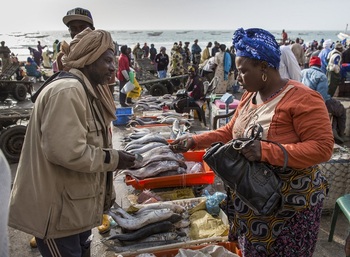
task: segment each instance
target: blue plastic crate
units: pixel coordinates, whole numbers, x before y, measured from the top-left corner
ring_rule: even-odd
[[[133,113],[133,108],[131,107],[119,107],[121,108],[117,108],[116,111],[116,116],[121,115],[127,115],[125,114],[132,115]]]
[[[133,108],[131,107],[125,107],[121,108],[117,108],[116,113],[117,120],[113,121],[113,125],[116,126],[126,125],[129,122],[130,118],[133,114]]]

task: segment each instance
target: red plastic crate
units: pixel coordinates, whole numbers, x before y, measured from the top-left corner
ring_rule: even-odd
[[[142,180],[136,180],[127,175],[125,179],[125,183],[132,186],[136,189],[142,190],[145,189],[150,189],[172,187],[181,187],[198,185],[209,184],[214,184],[215,175],[208,165],[203,161],[203,156],[206,151],[190,151],[183,154],[187,162],[188,161],[202,162],[204,170],[204,173],[184,174],[170,176],[160,177],[147,178]]]

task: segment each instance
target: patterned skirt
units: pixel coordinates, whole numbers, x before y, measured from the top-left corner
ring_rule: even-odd
[[[282,209],[270,216],[261,216],[257,215],[233,192],[228,192],[228,196],[226,200],[222,202],[220,206],[228,216],[230,225],[229,241],[237,241],[244,257],[275,257],[280,256],[311,257],[315,249],[320,222],[323,203],[326,193],[327,187],[327,183],[317,167],[313,167],[308,169],[296,170],[289,169],[288,173],[280,174],[283,182],[282,191],[284,205]]]

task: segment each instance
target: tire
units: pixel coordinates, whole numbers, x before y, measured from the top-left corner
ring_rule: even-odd
[[[174,85],[173,87],[172,83],[169,82],[166,84],[168,93],[172,95],[174,92]]]
[[[16,84],[13,90],[13,96],[16,100],[20,101],[24,101],[26,99],[27,95],[27,87],[25,85],[21,84]]]
[[[5,129],[1,131],[0,140],[0,147],[3,152],[9,163],[15,163],[19,161],[20,156],[22,149],[23,144],[26,131],[26,126],[20,125],[16,125],[14,126],[5,128]]]
[[[153,96],[162,96],[168,93],[168,92],[167,88],[163,85],[158,83],[159,84],[155,84],[151,86],[150,90],[150,94]]]

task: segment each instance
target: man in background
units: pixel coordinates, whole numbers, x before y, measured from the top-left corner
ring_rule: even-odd
[[[328,93],[328,83],[326,75],[321,71],[321,59],[316,56],[311,57],[309,64],[309,68],[302,70],[302,83],[307,86],[316,91],[322,96],[325,102],[328,112],[331,114],[333,135],[336,143],[340,144],[344,143],[343,137],[346,125],[346,111],[344,107],[339,100],[332,98]]]
[[[292,79],[297,81],[301,81],[301,69],[295,56],[291,50],[290,46],[289,45],[289,41],[286,41],[285,44],[280,46],[281,56],[280,61],[279,72],[282,78]]]
[[[5,46],[5,41],[1,41],[0,52],[0,57],[2,60],[2,71],[6,70],[7,68],[10,64],[10,57],[11,49],[10,51],[9,47]]]

